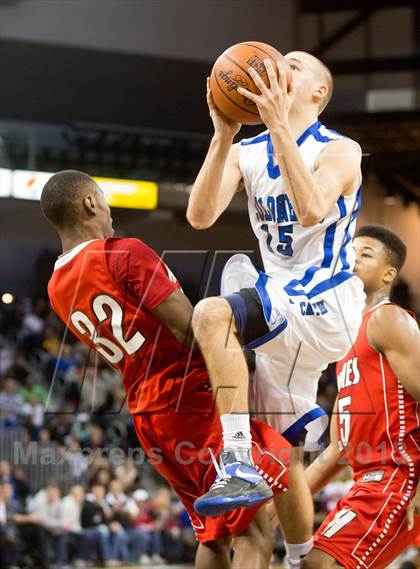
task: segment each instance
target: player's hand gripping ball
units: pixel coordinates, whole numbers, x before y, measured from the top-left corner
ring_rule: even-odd
[[[237,91],[238,87],[242,87],[255,94],[261,94],[259,90],[248,71],[249,67],[253,68],[261,77],[268,88],[269,80],[263,59],[269,59],[278,75],[276,61],[285,59],[281,53],[269,45],[261,42],[251,41],[237,44],[227,49],[216,61],[211,72],[210,87],[213,100],[217,108],[227,117],[236,123],[251,125],[261,124],[263,122],[260,116],[256,104],[248,98]],[[290,68],[286,64],[287,84],[291,85],[291,75]]]

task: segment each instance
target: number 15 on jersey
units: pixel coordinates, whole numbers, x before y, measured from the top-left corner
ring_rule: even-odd
[[[266,240],[266,244],[268,249],[271,253],[279,253],[286,256],[292,256],[293,254],[292,241],[293,243],[293,225],[278,225],[275,231],[278,235],[278,244],[274,245],[275,249],[274,251],[273,246],[273,236],[271,232],[273,230],[272,228],[270,232],[270,228],[267,224],[263,224],[259,227],[267,234]]]

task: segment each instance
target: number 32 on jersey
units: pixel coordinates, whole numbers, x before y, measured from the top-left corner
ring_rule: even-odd
[[[110,318],[110,326],[115,342],[103,337],[97,335],[95,323],[83,312],[78,310],[72,313],[70,318],[72,323],[79,333],[83,335],[88,335],[97,352],[103,356],[112,364],[117,364],[123,359],[125,354],[132,355],[138,351],[145,342],[145,337],[138,331],[133,334],[130,338],[125,338],[123,330],[123,325],[124,315],[123,310],[116,300],[107,295],[102,294],[95,297],[92,303],[92,308],[98,323],[102,323]],[[104,310],[108,308],[110,315]]]

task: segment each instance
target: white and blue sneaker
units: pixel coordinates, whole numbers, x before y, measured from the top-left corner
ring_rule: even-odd
[[[227,449],[221,453],[219,466],[212,452],[213,461],[217,472],[217,476],[215,481],[207,493],[196,499],[194,503],[194,509],[199,515],[212,517],[225,514],[237,508],[246,508],[256,506],[273,497],[273,492],[263,478],[252,464],[238,459],[233,451]]]

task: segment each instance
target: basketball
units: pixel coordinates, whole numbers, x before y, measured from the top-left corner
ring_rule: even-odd
[[[254,102],[237,92],[237,87],[242,87],[252,92],[259,94],[260,92],[247,70],[251,66],[258,72],[267,86],[269,86],[269,80],[263,59],[270,59],[277,73],[276,61],[283,58],[282,54],[270,45],[261,42],[249,41],[236,44],[227,49],[216,61],[212,69],[210,80],[210,87],[214,103],[221,112],[231,120],[247,125],[256,125],[262,123],[257,107]],[[289,67],[287,65],[288,84],[291,78]]]

